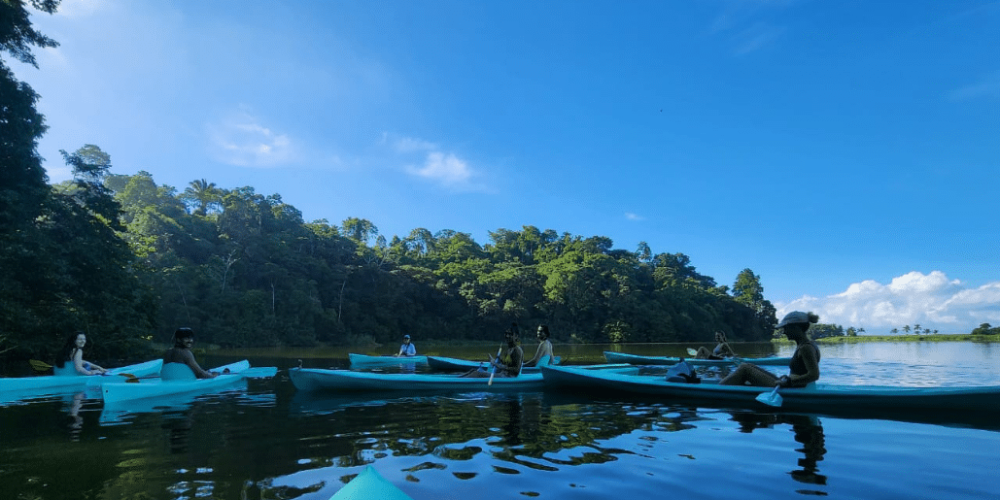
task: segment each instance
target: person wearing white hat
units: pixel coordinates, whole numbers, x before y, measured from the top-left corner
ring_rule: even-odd
[[[415,356],[417,353],[414,343],[413,345],[411,342],[410,336],[407,334],[403,336],[403,344],[401,344],[399,353],[394,356],[398,357],[410,357]]]
[[[743,363],[732,373],[720,381],[719,385],[747,385],[767,387],[803,387],[819,379],[820,373],[819,367],[820,353],[818,346],[808,337],[807,332],[810,324],[818,323],[819,316],[811,312],[794,311],[787,314],[778,325],[788,339],[796,342],[796,349],[791,359],[789,367],[790,374],[779,377],[756,365],[749,363]]]

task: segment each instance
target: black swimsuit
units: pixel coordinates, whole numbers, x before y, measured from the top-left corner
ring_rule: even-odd
[[[817,359],[816,357],[817,364],[820,360],[821,354],[816,342],[810,341],[797,347],[796,351],[794,353],[790,362],[789,369],[791,375],[800,376],[807,374],[808,370],[800,353],[801,348],[807,345],[811,345],[816,351]]]

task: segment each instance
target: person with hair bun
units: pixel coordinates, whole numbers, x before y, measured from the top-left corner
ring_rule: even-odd
[[[808,337],[807,332],[810,324],[818,323],[819,317],[811,312],[794,311],[787,314],[778,325],[788,339],[796,342],[796,349],[792,356],[789,367],[790,374],[779,377],[756,365],[749,363],[743,363],[732,373],[720,381],[719,385],[747,385],[767,387],[804,387],[820,378],[819,362],[820,358],[820,352],[817,344]]]

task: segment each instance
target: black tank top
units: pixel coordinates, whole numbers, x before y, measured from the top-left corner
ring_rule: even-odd
[[[810,341],[799,346],[798,346],[791,359],[789,367],[790,373],[797,376],[806,374],[808,371],[800,353],[803,346],[810,345],[816,350],[816,360],[819,364],[821,354],[817,344],[813,341]]]

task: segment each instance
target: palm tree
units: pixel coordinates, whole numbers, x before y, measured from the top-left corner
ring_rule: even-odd
[[[191,182],[184,192],[187,198],[196,201],[198,206],[194,214],[204,216],[207,214],[207,209],[210,203],[218,201],[219,197],[219,191],[214,183],[209,183],[204,179],[200,179]]]

